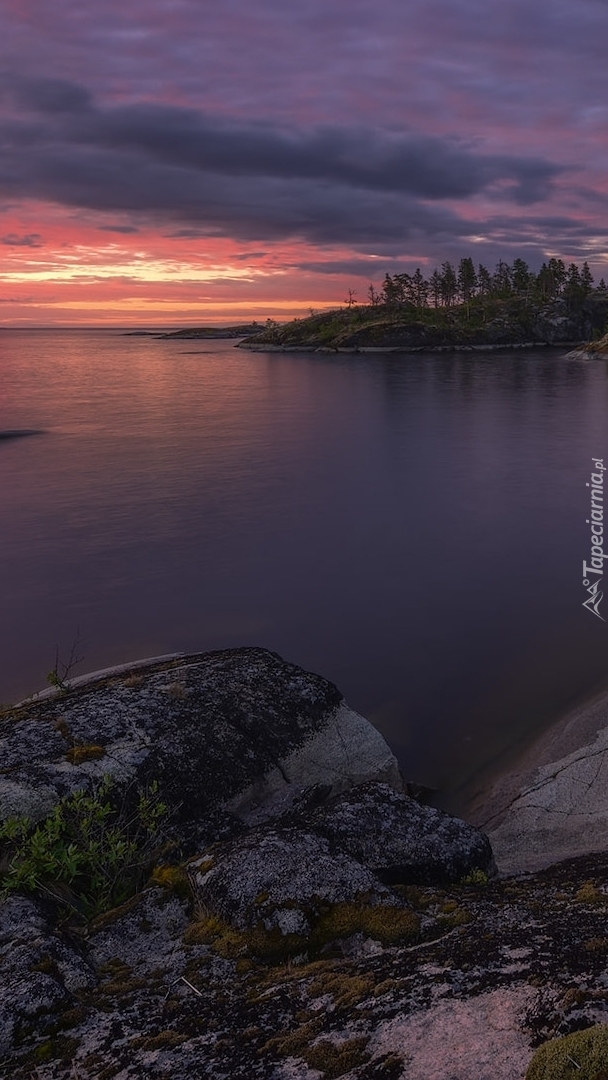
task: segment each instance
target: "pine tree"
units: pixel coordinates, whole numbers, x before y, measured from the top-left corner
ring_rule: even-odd
[[[493,292],[499,296],[507,296],[512,290],[512,280],[511,269],[505,261],[500,260],[496,266],[492,281]]]
[[[478,285],[478,291],[480,296],[490,296],[492,289],[492,280],[491,275],[487,268],[482,264],[478,264],[478,269],[477,277]]]
[[[398,302],[398,285],[392,277],[386,272],[383,283],[381,297],[384,304],[388,306],[395,306]]]
[[[548,269],[553,278],[554,286],[554,290],[553,295],[560,295],[566,282],[567,273],[564,262],[560,259],[559,259],[553,257],[549,260]]]
[[[468,257],[460,260],[458,272],[458,292],[462,301],[468,304],[474,294],[478,284],[477,277],[472,259]]]
[[[417,308],[421,309],[427,304],[429,292],[429,286],[423,276],[419,266],[415,272],[411,280],[412,296],[413,301]]]
[[[442,263],[441,286],[441,293],[443,302],[445,306],[450,307],[455,299],[457,292],[457,278],[452,264],[448,261]]]
[[[395,276],[394,280],[396,284],[398,300],[398,303],[405,305],[405,304],[414,302],[412,292],[412,280],[409,274],[405,272],[403,272]]]
[[[584,261],[581,273],[581,288],[584,296],[588,296],[591,292],[593,288],[594,278],[591,272],[587,261]]]
[[[533,276],[527,263],[522,258],[516,258],[512,264],[511,275],[511,279],[513,290],[518,294],[527,294],[532,284]]]
[[[432,298],[434,307],[438,309],[442,294],[442,282],[441,275],[436,267],[430,279],[430,294]]]

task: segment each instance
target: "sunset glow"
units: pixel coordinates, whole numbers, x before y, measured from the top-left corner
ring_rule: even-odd
[[[136,2],[127,6],[112,0],[84,9],[71,0],[25,0],[2,5],[0,224],[0,324],[7,326],[86,323],[177,325],[289,316],[343,304],[350,288],[363,303],[370,281],[378,285],[386,271],[424,269],[468,254],[487,265],[521,254],[534,268],[552,254],[567,262],[588,260],[595,277],[608,276],[608,237],[604,209],[608,191],[607,91],[603,47],[608,29],[608,9],[594,0],[540,0],[533,12],[520,0],[504,5],[475,0],[390,2],[377,11],[355,0],[346,21],[338,4],[309,0],[289,12],[275,0],[246,4],[239,0],[204,10],[193,0]]]

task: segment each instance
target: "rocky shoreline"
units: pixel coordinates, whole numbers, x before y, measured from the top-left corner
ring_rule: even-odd
[[[330,346],[261,344],[244,340],[236,346],[252,351],[265,352],[296,353],[364,354],[462,354],[496,352],[508,352],[538,349],[569,349],[576,343],[572,341],[562,341],[550,342],[542,341],[520,342],[509,342],[498,344],[468,344],[401,346],[354,346],[350,347]],[[589,355],[578,348],[568,353],[567,359],[597,359],[602,357]]]
[[[434,307],[384,302],[325,311],[280,325],[269,320],[262,328],[239,343],[240,348],[276,351],[342,352],[449,353],[541,348],[585,349],[581,343],[604,334],[608,315],[608,297],[601,291],[576,299],[565,295],[546,298],[527,296],[484,298],[476,297],[471,302]]]
[[[409,798],[390,748],[370,724],[350,709],[335,686],[262,649],[234,649],[215,653],[165,658],[104,673],[20,704],[1,716],[0,871],[5,889],[0,908],[0,1076],[20,1080],[130,1080],[138,1077],[285,1080],[502,1080],[599,1079],[590,1048],[596,1025],[608,1022],[608,822],[601,777],[608,737],[608,703],[603,697],[569,718],[482,807],[490,840],[481,829]],[[85,871],[45,870],[54,860],[44,838],[62,845],[61,822],[75,823],[85,838],[104,815],[103,842],[121,848],[124,823],[149,837],[144,877],[119,904],[110,889],[105,907],[88,887]],[[2,822],[20,815],[35,819],[20,848]],[[576,822],[581,786],[586,785],[585,823]],[[39,869],[28,877],[23,867],[24,850]],[[113,889],[122,889],[128,873],[114,874]],[[81,848],[73,838],[70,858],[74,866]],[[538,868],[575,851],[578,858]],[[574,825],[564,842],[564,817]]]

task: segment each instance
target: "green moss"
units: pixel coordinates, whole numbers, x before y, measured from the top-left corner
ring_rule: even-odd
[[[263,1048],[264,1051],[280,1058],[293,1057],[303,1057],[305,1051],[319,1034],[323,1025],[322,1017],[317,1017],[286,1035],[276,1036],[267,1041]]]
[[[463,878],[461,884],[465,885],[469,885],[477,887],[483,887],[488,885],[489,879],[487,873],[480,869],[476,869]]]
[[[420,923],[417,915],[409,908],[360,904],[345,902],[334,905],[320,917],[311,934],[311,938],[314,948],[319,949],[330,942],[361,933],[388,946],[416,940],[418,936]]]
[[[98,760],[105,756],[106,752],[105,747],[95,744],[86,744],[84,745],[75,745],[66,753],[65,758],[68,762],[74,765],[78,765],[88,761]]]
[[[439,925],[442,929],[452,929],[456,927],[465,925],[472,921],[473,917],[470,912],[463,908],[457,906],[448,913],[440,914],[437,921]]]
[[[180,682],[174,682],[169,684],[164,688],[166,693],[170,696],[178,700],[184,700],[187,696],[185,687]]]
[[[35,963],[30,966],[30,971],[55,976],[59,973],[56,961],[47,954],[43,954],[38,962]]]
[[[142,686],[144,682],[144,677],[141,675],[131,675],[123,680],[123,686],[130,688],[138,688]]]
[[[232,927],[226,921],[214,916],[210,916],[191,924],[184,933],[184,944],[189,945],[203,944],[210,947],[219,955],[226,959],[235,959],[242,956],[247,950],[248,942],[246,936]]]
[[[308,993],[312,999],[330,995],[337,1007],[346,1008],[356,1005],[373,993],[375,982],[373,975],[366,975],[350,974],[344,971],[330,970],[316,977],[308,987]]]
[[[71,1063],[79,1044],[77,1040],[64,1036],[58,1036],[46,1040],[42,1043],[32,1052],[31,1057],[35,1065],[42,1064],[53,1061],[59,1061],[65,1064]]]
[[[183,867],[170,865],[159,865],[153,871],[151,878],[152,882],[168,890],[180,898],[190,900],[192,896],[190,881],[187,873]]]
[[[328,1040],[321,1040],[304,1050],[303,1056],[309,1067],[320,1071],[327,1080],[333,1080],[340,1077],[368,1061],[370,1056],[365,1052],[368,1041],[367,1037],[358,1037],[342,1043],[336,1044]]]
[[[608,1025],[598,1025],[582,1031],[551,1040],[537,1050],[526,1073],[526,1080],[575,1080],[602,1080],[608,1073]]]
[[[134,1048],[148,1051],[152,1050],[171,1049],[180,1045],[188,1039],[189,1035],[180,1034],[172,1030],[164,1030],[154,1036],[146,1037],[136,1037],[132,1039],[130,1045]]]
[[[325,907],[319,915],[310,914],[312,928],[309,934],[283,934],[278,927],[267,929],[261,921],[254,927],[243,931],[237,930],[216,916],[204,918],[190,925],[183,936],[185,944],[206,944],[224,958],[241,959],[248,954],[264,964],[275,966],[284,963],[297,956],[312,959],[334,943],[357,933],[361,933],[388,946],[416,940],[419,934],[419,918],[411,909],[359,903],[342,903]]]
[[[580,903],[595,905],[608,903],[608,896],[598,888],[594,882],[590,880],[582,884],[575,895],[575,900]]]

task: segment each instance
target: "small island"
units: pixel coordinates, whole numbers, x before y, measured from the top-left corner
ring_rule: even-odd
[[[590,353],[601,353],[599,340],[605,332],[608,319],[608,288],[602,278],[597,287],[587,263],[566,267],[562,260],[553,258],[536,273],[519,257],[511,264],[500,261],[492,273],[481,264],[476,268],[471,258],[463,258],[456,268],[448,260],[426,280],[419,268],[413,273],[385,274],[380,291],[370,284],[367,304],[358,304],[352,291],[342,308],[317,313],[280,325],[269,319],[262,329],[239,342],[240,348],[287,351],[376,352],[467,351],[512,348],[554,347],[586,349]],[[584,341],[597,341],[597,346],[582,346]]]
[[[215,326],[193,327],[172,331],[161,332],[157,331],[140,330],[124,332],[123,336],[136,337],[151,337],[161,340],[169,339],[186,340],[195,339],[209,340],[232,339],[240,338],[258,333],[262,328],[261,324],[254,321],[250,323],[226,326]]]

